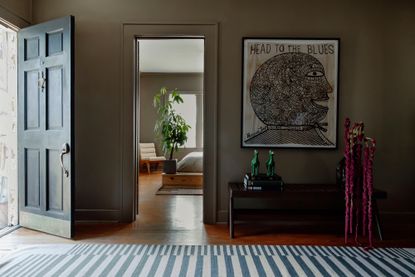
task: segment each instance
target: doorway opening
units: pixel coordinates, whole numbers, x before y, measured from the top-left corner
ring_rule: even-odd
[[[5,232],[7,226],[13,226],[18,224],[18,197],[17,152],[17,28],[0,18],[0,234]]]
[[[158,219],[167,229],[188,228],[195,228],[202,226],[203,218],[203,180],[204,122],[203,118],[204,112],[204,45],[205,41],[203,37],[157,37],[145,38],[139,37],[137,41],[137,58],[136,77],[137,103],[136,107],[137,125],[136,134],[138,151],[137,156],[138,176],[136,210],[139,221],[144,221],[148,218]],[[187,140],[173,153],[173,159],[177,159],[176,173],[164,173],[164,168],[170,157],[169,151],[165,151],[161,137],[155,130],[156,123],[160,117],[154,104],[154,98],[164,88],[168,91],[161,99],[162,104],[173,99],[172,95],[178,92],[182,101],[172,103],[172,108],[177,115],[181,116],[190,128],[186,134]],[[154,217],[156,210],[158,215]]]

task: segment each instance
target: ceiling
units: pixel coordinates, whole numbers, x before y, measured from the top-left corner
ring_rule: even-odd
[[[140,72],[169,73],[178,73],[203,72],[204,64],[204,39],[141,39],[139,42],[139,66]]]

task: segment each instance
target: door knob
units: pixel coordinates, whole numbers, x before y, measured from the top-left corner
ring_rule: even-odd
[[[46,84],[46,77],[44,72],[42,70],[41,75],[41,76],[38,80],[38,85],[42,92],[44,91]]]
[[[65,176],[67,177],[69,176],[69,172],[65,167],[63,161],[63,156],[68,153],[70,152],[70,148],[68,144],[69,143],[64,143],[62,146],[61,152],[60,155],[60,163],[61,167],[64,171]]]

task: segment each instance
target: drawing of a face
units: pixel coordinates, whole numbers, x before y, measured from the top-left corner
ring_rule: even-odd
[[[328,111],[327,102],[329,98],[327,94],[332,92],[332,89],[326,78],[323,65],[313,56],[303,53],[283,53],[270,58],[257,69],[252,79],[250,86],[250,98],[253,109],[259,119],[265,124],[269,126],[283,126],[287,127],[294,126],[312,126],[322,121],[326,116]]]

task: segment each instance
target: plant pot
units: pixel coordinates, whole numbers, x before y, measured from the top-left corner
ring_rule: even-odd
[[[177,160],[175,159],[171,160],[166,160],[164,161],[163,172],[167,174],[174,174],[176,173],[177,165]]]

